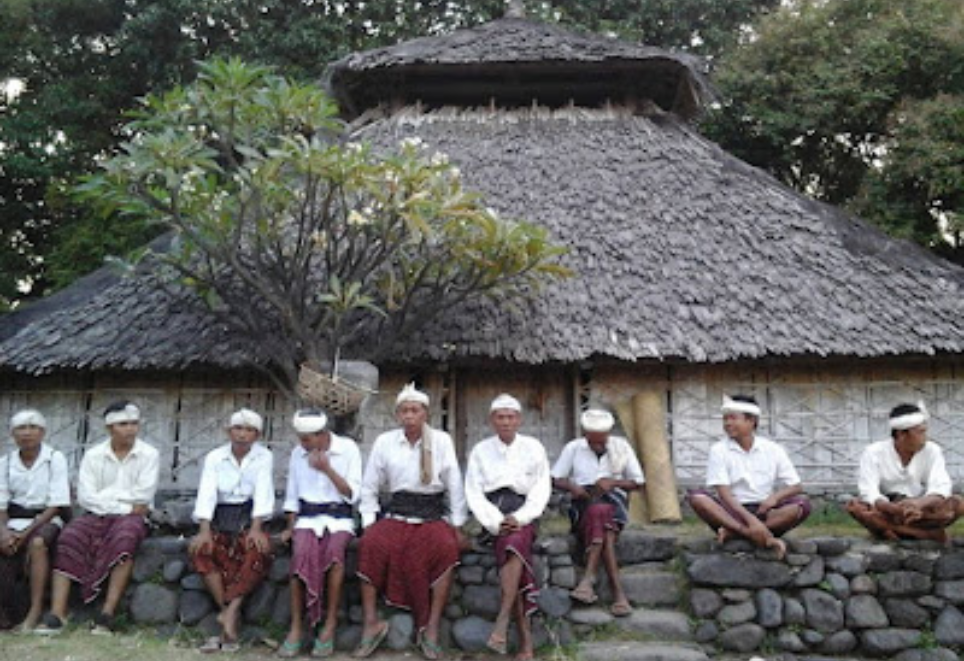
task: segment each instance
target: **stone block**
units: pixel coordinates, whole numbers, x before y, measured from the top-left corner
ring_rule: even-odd
[[[244,621],[250,623],[257,623],[269,618],[273,608],[277,590],[275,585],[269,581],[263,581],[246,599],[243,607]]]
[[[810,563],[795,573],[792,583],[796,587],[812,587],[817,585],[824,580],[825,572],[825,559],[821,556],[814,556]]]
[[[684,614],[674,611],[666,611],[642,609],[636,609],[630,616],[615,619],[614,625],[620,629],[635,634],[642,634],[666,641],[686,641],[692,639],[688,618]]]
[[[960,605],[964,604],[964,580],[956,580],[952,581],[938,581],[934,590],[934,595],[944,599],[949,602],[956,605]]]
[[[964,614],[957,608],[953,606],[947,606],[938,616],[934,625],[934,635],[940,645],[951,646],[964,646]]]
[[[854,629],[883,628],[890,626],[890,621],[884,609],[876,598],[870,595],[857,595],[847,601],[845,610],[847,626]]]
[[[877,584],[873,577],[864,574],[853,577],[850,581],[850,589],[852,594],[876,594],[877,590]]]
[[[676,555],[677,541],[674,536],[662,536],[635,530],[626,530],[620,536],[616,546],[617,556],[620,566],[639,564],[645,562],[664,561],[672,559]]]
[[[943,554],[937,561],[934,568],[934,577],[939,580],[945,580],[964,579],[964,552],[960,551]]]
[[[753,558],[717,555],[708,555],[697,559],[687,567],[687,573],[694,583],[701,585],[758,589],[768,587],[783,587],[791,582],[790,568],[783,563],[763,561]]]
[[[414,621],[411,614],[407,613],[394,613],[388,620],[389,628],[389,632],[385,642],[386,646],[390,649],[398,651],[405,650],[409,648],[413,641],[414,628]]]
[[[932,582],[930,577],[920,573],[911,571],[895,571],[883,573],[878,577],[878,594],[884,597],[897,597],[920,596],[930,593],[932,589]]]
[[[750,623],[746,623],[725,631],[719,636],[718,641],[719,646],[725,650],[744,654],[755,650],[759,648],[765,638],[766,632],[764,628],[756,624]]]
[[[166,624],[176,622],[178,615],[179,596],[178,592],[166,587],[149,583],[144,583],[135,588],[129,607],[130,614],[133,621],[138,624]]]
[[[740,603],[727,605],[720,610],[717,616],[717,620],[724,625],[731,626],[740,624],[754,620],[757,614],[755,605],[753,601],[748,600]]]
[[[132,576],[133,583],[143,583],[155,577],[161,577],[166,559],[163,553],[155,549],[145,552],[141,550],[136,554]]]
[[[845,576],[849,578],[865,572],[869,563],[864,554],[845,553],[845,554],[828,558],[826,561],[826,566],[828,570]]]
[[[818,537],[811,540],[817,547],[817,553],[823,556],[828,557],[838,556],[848,551],[851,546],[851,540],[845,538],[831,537]]]
[[[468,614],[490,619],[494,619],[497,615],[499,610],[500,596],[500,591],[498,587],[486,585],[482,586],[470,585],[465,588],[462,597],[462,607]]]
[[[871,656],[892,656],[904,650],[917,647],[921,640],[921,631],[906,629],[889,628],[887,629],[875,629],[865,630],[860,633],[861,650]]]
[[[826,584],[829,586],[829,592],[839,599],[846,600],[850,595],[850,582],[844,575],[837,573],[828,573],[825,577]]]
[[[841,602],[830,594],[819,590],[811,589],[804,589],[800,595],[806,614],[806,622],[808,626],[823,633],[829,633],[843,629],[844,623],[843,608]]]
[[[756,622],[765,628],[771,629],[783,625],[783,599],[777,591],[767,588],[757,592],[755,596],[755,602],[757,614]]]
[[[699,618],[712,618],[723,606],[723,599],[716,591],[703,588],[693,588],[690,592],[690,607],[694,615]]]
[[[859,642],[855,634],[848,630],[842,630],[829,635],[824,640],[819,646],[819,651],[823,653],[835,656],[846,654],[856,649]]]
[[[469,652],[480,652],[486,649],[486,643],[493,627],[493,622],[474,615],[455,621],[452,630],[452,636],[455,643],[460,649]]]
[[[572,600],[570,599],[568,590],[554,587],[540,589],[538,601],[539,607],[542,612],[551,617],[565,617],[572,609]]]
[[[168,583],[178,583],[187,570],[187,562],[181,559],[173,559],[165,562],[162,572],[163,580]]]
[[[193,626],[198,624],[202,619],[215,610],[214,602],[206,592],[195,591],[191,590],[182,592],[179,601],[179,611],[178,618],[181,623],[188,626]]]
[[[884,601],[884,609],[889,619],[892,626],[898,628],[919,628],[925,625],[930,619],[930,614],[927,609],[923,608],[912,600],[908,599],[888,599]]]

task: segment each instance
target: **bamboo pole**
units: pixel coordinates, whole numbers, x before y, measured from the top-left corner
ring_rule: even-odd
[[[663,392],[654,388],[646,388],[635,395],[632,400],[632,413],[635,445],[642,463],[646,479],[646,503],[650,520],[654,522],[681,522],[681,515],[675,470],[672,460],[672,452],[665,432],[666,428],[664,398]]]

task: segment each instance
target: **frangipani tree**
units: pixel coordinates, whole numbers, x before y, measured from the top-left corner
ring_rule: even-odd
[[[103,171],[81,186],[82,195],[108,211],[135,214],[169,227],[177,234],[171,249],[151,256],[162,268],[164,286],[187,287],[225,324],[255,341],[272,360],[269,373],[290,392],[302,362],[324,367],[368,338],[384,348],[467,299],[484,295],[510,297],[531,293],[545,280],[570,275],[555,259],[565,251],[552,243],[543,227],[497,217],[477,195],[464,189],[458,169],[414,140],[402,143],[393,154],[376,153],[367,146],[346,141],[332,101],[316,86],[291,83],[264,67],[217,59],[202,65],[195,84],[145,99],[143,111],[127,127],[130,136],[119,153],[103,163]],[[351,357],[378,360],[378,354]]]

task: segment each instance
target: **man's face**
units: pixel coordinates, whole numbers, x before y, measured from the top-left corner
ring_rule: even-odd
[[[520,412],[510,409],[497,409],[490,414],[490,422],[493,429],[501,439],[507,441],[513,439],[521,425],[522,418]]]
[[[428,410],[422,404],[415,402],[402,402],[396,409],[396,418],[406,431],[411,432],[420,431],[427,421],[428,415]]]
[[[328,433],[327,431],[319,431],[321,432],[316,432],[299,435],[299,442],[301,446],[305,451],[310,452],[313,450],[321,448]]]
[[[230,441],[234,444],[249,446],[253,444],[260,436],[260,432],[256,428],[244,425],[236,425],[228,428],[228,434]]]
[[[927,424],[922,424],[915,427],[897,432],[896,437],[897,447],[911,454],[915,454],[923,448],[927,439]]]
[[[585,432],[584,435],[590,447],[595,454],[600,456],[606,452],[609,436],[608,432]]]
[[[33,425],[26,425],[15,428],[12,432],[13,439],[20,450],[27,451],[31,451],[37,449],[41,444],[45,434],[45,430],[41,427]]]
[[[755,417],[746,414],[737,412],[728,412],[723,415],[723,424],[724,430],[728,437],[733,439],[742,438],[753,435],[755,428]]]
[[[139,431],[139,421],[126,421],[112,424],[108,428],[109,433],[112,441],[124,443],[133,443],[136,438]]]

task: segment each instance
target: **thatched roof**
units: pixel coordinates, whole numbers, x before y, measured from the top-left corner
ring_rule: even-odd
[[[496,359],[533,363],[594,359],[720,362],[776,357],[921,355],[964,352],[964,270],[908,242],[894,240],[857,219],[794,192],[707,141],[677,115],[635,103],[621,109],[518,107],[508,109],[428,108],[420,104],[380,116],[372,109],[360,121],[359,137],[391,150],[402,138],[417,136],[458,164],[468,187],[481,191],[496,211],[545,225],[571,251],[565,260],[578,276],[547,287],[533,300],[505,306],[489,300],[454,311],[393,352],[399,361]],[[195,305],[160,292],[143,280],[100,271],[46,302],[0,318],[0,366],[34,373],[66,368],[181,368],[201,365],[231,368],[264,358],[255,345],[232,337]],[[336,64],[331,80],[348,86],[365,79],[352,76],[416,64],[433,52],[435,65],[507,57],[495,34],[485,28],[362,54]],[[645,49],[604,39],[610,54],[623,49],[645,60]],[[530,22],[505,20],[492,24],[533,34]],[[591,39],[570,55],[574,62],[591,61]],[[548,50],[512,50],[523,65]],[[547,39],[562,31],[546,27]]]
[[[419,102],[427,106],[456,105],[467,107],[493,104],[500,107],[527,106],[537,101],[540,106],[555,107],[571,104],[591,108],[610,102],[650,101],[683,117],[692,118],[711,94],[699,58],[595,35],[578,34],[554,25],[521,18],[504,18],[470,29],[460,30],[447,35],[415,39],[393,46],[352,54],[330,65],[326,73],[327,86],[349,118],[381,104],[397,106]]]

